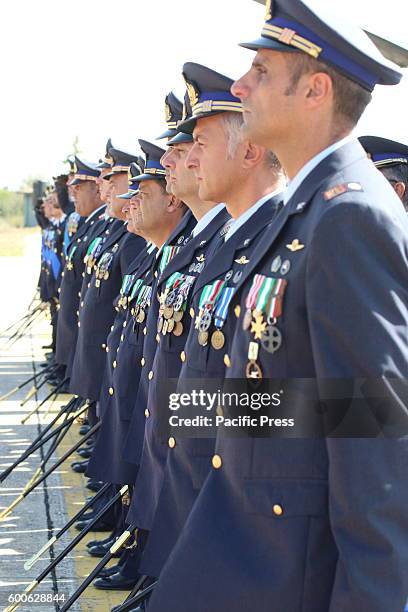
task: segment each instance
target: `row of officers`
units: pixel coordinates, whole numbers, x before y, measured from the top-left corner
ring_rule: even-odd
[[[126,483],[132,491],[94,527],[111,535],[88,545],[90,554],[102,557],[126,525],[137,525],[137,532],[114,566],[101,572],[94,585],[101,589],[130,590],[142,574],[158,581],[149,600],[136,609],[152,612],[275,612],[402,612],[408,592],[407,443],[403,436],[386,439],[383,428],[365,437],[308,436],[292,438],[249,435],[185,436],[164,435],[162,423],[170,414],[161,390],[163,381],[210,380],[280,380],[373,379],[384,382],[380,392],[404,412],[408,403],[405,389],[385,382],[408,377],[408,146],[371,135],[357,140],[351,133],[377,84],[394,85],[402,78],[396,67],[382,57],[358,28],[331,22],[299,0],[269,1],[261,37],[244,45],[258,52],[247,74],[236,82],[207,67],[189,61],[182,69],[187,88],[183,103],[171,92],[165,98],[166,147],[139,139],[142,156],[119,150],[108,139],[104,161],[94,165],[76,157],[66,188],[76,210],[65,217],[54,191],[46,198],[42,211],[50,221],[43,230],[42,297],[56,305],[54,361],[60,366],[55,382],[89,402],[88,423],[102,422],[91,447],[80,449],[85,461],[73,463],[73,470],[86,473],[92,491],[109,482],[112,488],[85,519],[90,519]]]

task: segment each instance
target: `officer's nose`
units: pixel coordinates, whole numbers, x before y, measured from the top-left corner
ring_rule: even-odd
[[[194,143],[189,152],[186,158],[185,163],[186,168],[190,169],[194,169],[198,167],[198,159],[196,154],[197,150],[197,143]]]
[[[249,89],[247,84],[246,81],[246,75],[244,75],[244,76],[234,82],[231,87],[231,92],[234,96],[243,100],[248,96]]]

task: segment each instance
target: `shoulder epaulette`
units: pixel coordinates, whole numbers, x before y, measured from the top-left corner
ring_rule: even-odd
[[[339,184],[331,188],[324,192],[323,191],[323,196],[326,201],[329,201],[338,196],[345,193],[350,192],[362,192],[363,188],[361,184],[357,182],[351,182]]]

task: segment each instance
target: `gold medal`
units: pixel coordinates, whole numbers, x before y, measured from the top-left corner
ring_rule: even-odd
[[[137,322],[142,324],[145,319],[146,315],[144,310],[142,309],[140,309],[137,317],[136,318]]]
[[[201,346],[205,346],[207,344],[208,340],[208,332],[206,331],[202,332],[199,332],[198,337],[198,341]]]
[[[180,311],[175,311],[173,314],[173,318],[175,321],[176,322],[180,322],[183,318],[184,315],[184,311],[182,310],[178,310]]]
[[[165,319],[169,319],[172,317],[174,309],[173,308],[173,307],[169,305],[165,305],[163,313],[163,315]]]
[[[178,320],[175,324],[173,331],[173,334],[178,337],[182,335],[183,331],[183,324],[179,321]]]
[[[109,279],[109,271],[106,270],[104,273],[104,276],[103,277],[105,281]]]
[[[214,331],[211,337],[211,343],[212,347],[216,350],[218,350],[222,349],[225,343],[225,337],[222,331],[221,330],[218,330]]]
[[[157,331],[160,333],[162,331],[164,320],[162,316],[161,315],[158,319],[157,327]]]
[[[173,318],[167,320],[167,332],[170,333],[172,332],[175,326],[175,322]]]

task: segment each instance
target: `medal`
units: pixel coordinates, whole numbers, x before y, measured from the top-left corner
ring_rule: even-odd
[[[173,305],[174,309],[174,311],[180,311],[183,305],[184,300],[183,299],[183,295],[179,294],[175,300]]]
[[[242,276],[242,270],[241,272],[240,270],[236,272],[233,278],[233,281],[235,284],[238,283],[238,282]]]
[[[248,362],[246,368],[246,377],[253,379],[262,379],[262,372],[261,368],[257,362],[258,355],[259,351],[259,347],[258,343],[254,342],[250,342],[248,348]]]
[[[182,335],[183,331],[183,324],[179,321],[177,321],[173,329],[173,334],[178,337]]]
[[[211,337],[211,343],[212,347],[216,350],[218,350],[222,349],[225,343],[225,337],[222,331],[221,330],[218,330],[214,331]]]
[[[158,319],[157,326],[157,331],[160,333],[162,330],[163,325],[164,321],[164,319],[161,315]]]
[[[170,305],[165,305],[163,312],[163,316],[165,319],[169,319],[172,317],[174,310],[172,306]]]
[[[173,318],[167,320],[167,332],[170,333],[173,331],[175,324],[175,322]]]
[[[177,310],[179,311],[174,311],[173,316],[175,322],[181,322],[181,319],[182,321],[184,315],[184,311],[182,310]]]
[[[109,279],[109,272],[107,269],[104,273],[104,276],[103,277],[105,281]]]
[[[282,335],[280,331],[276,326],[272,325],[268,325],[265,330],[262,334],[261,339],[261,344],[264,350],[272,354],[276,352],[281,347],[282,343]]]
[[[205,346],[207,344],[208,340],[208,332],[206,331],[200,331],[198,335],[198,341],[201,346]]]
[[[207,332],[207,331],[211,325],[212,319],[211,313],[209,310],[205,310],[201,317],[200,316],[200,320],[198,328],[200,332]]]
[[[138,323],[143,323],[143,320],[144,322],[146,316],[145,312],[141,307],[140,309],[138,315],[136,319]]]
[[[97,279],[95,281],[95,285],[98,289],[100,286],[100,281],[101,280]]]
[[[248,330],[251,324],[252,318],[252,311],[249,309],[247,309],[244,316],[242,326],[243,330]]]

